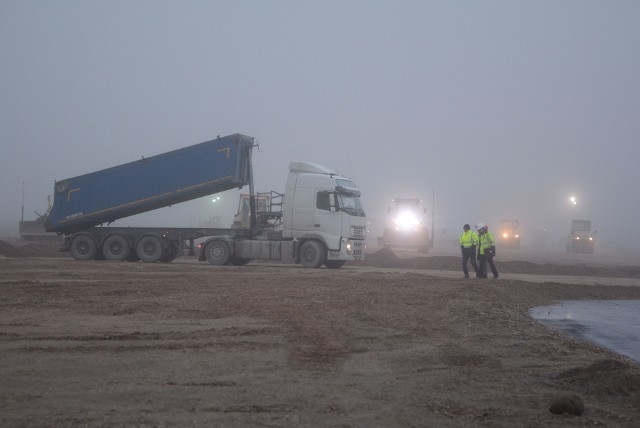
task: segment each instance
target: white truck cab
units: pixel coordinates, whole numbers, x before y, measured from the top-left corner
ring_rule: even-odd
[[[334,269],[342,267],[348,260],[363,260],[367,220],[360,201],[360,192],[351,180],[326,167],[308,162],[292,161],[289,166],[289,172],[281,212],[272,211],[272,203],[266,216],[272,220],[277,219],[277,223],[260,223],[254,236],[217,236],[206,241],[200,259],[215,265],[233,264],[242,265],[254,259],[271,260],[301,264],[306,267],[317,268],[323,266]]]
[[[366,226],[366,216],[360,201],[360,192],[351,179],[341,176],[336,172],[328,168],[308,162],[292,161],[289,166],[289,171],[284,200],[283,225],[283,238],[290,238],[298,240],[316,239],[322,242],[328,250],[327,260],[359,260],[363,255]]]

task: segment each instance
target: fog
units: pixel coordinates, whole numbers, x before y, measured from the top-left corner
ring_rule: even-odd
[[[640,144],[640,1],[375,1],[369,0],[275,1],[40,1],[0,0],[0,174],[0,236],[16,236],[24,199],[24,219],[35,219],[34,211],[44,212],[56,181],[234,133],[255,137],[260,147],[254,151],[254,176],[257,191],[284,190],[288,164],[292,159],[324,164],[353,179],[361,190],[366,214],[374,221],[382,220],[393,197],[422,197],[437,229],[458,235],[463,223],[485,222],[492,228],[502,218],[518,218],[525,237],[545,228],[551,241],[568,235],[571,218],[590,219],[602,246],[638,249],[637,229]],[[228,224],[237,205],[237,192],[226,192],[215,205],[209,197],[116,222],[120,225],[194,226],[204,219],[219,217]]]

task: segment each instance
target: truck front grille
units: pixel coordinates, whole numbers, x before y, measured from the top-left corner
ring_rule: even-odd
[[[360,238],[364,239],[365,237],[365,232],[366,228],[363,226],[352,226],[352,237],[356,238]]]
[[[353,242],[353,246],[352,255],[355,257],[361,257],[363,254],[363,242]]]

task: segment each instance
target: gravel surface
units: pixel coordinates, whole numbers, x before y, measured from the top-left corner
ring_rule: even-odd
[[[352,263],[339,270],[301,268],[297,266],[253,262],[243,267],[214,267],[183,256],[168,264],[80,262],[64,257],[10,255],[1,243],[0,284],[1,426],[342,426],[552,426],[636,426],[640,416],[640,367],[625,357],[549,330],[528,316],[528,309],[565,300],[640,299],[640,287],[617,285],[613,275],[608,286],[513,280],[483,281],[431,276],[432,268],[460,270],[457,256],[419,257],[409,263],[385,253],[371,254],[366,262]],[[523,262],[509,265],[504,261],[499,269],[554,271],[558,267],[542,267]],[[395,263],[399,271],[387,272],[375,264]],[[420,266],[403,272],[403,262]],[[585,266],[573,267],[582,276]]]

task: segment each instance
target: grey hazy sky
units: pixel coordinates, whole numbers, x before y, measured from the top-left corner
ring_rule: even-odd
[[[16,234],[25,182],[25,217],[31,219],[33,210],[43,211],[55,181],[237,132],[258,138],[261,151],[253,153],[257,190],[284,190],[288,161],[295,159],[325,164],[354,179],[363,192],[363,200],[368,216],[381,219],[394,196],[416,196],[425,199],[431,212],[432,191],[435,195],[435,226],[459,229],[463,222],[495,224],[502,217],[518,217],[524,230],[547,228],[552,236],[567,233],[571,217],[591,218],[602,242],[613,241],[638,247],[637,230],[640,145],[640,2],[635,0],[429,1],[388,0],[256,1],[65,1],[0,0],[0,106],[1,174],[0,235]],[[162,210],[148,218],[165,225],[186,226],[205,209],[202,201]],[[579,200],[572,212],[567,200],[573,193]]]

